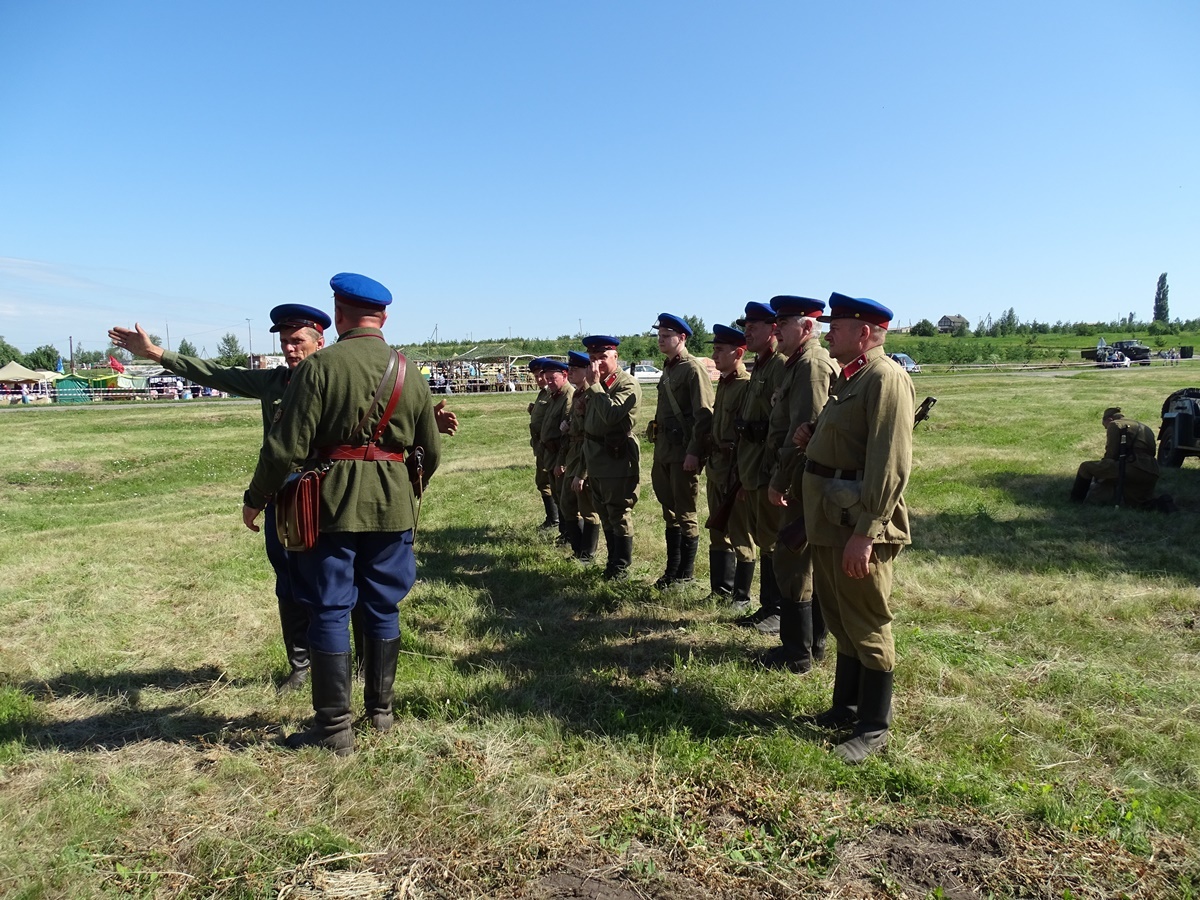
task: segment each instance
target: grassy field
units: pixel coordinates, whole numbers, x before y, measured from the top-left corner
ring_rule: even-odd
[[[750,660],[771,641],[737,628],[706,602],[706,551],[701,547],[702,584],[663,593],[648,588],[663,566],[662,523],[647,482],[638,508],[634,581],[609,586],[536,533],[541,516],[526,439],[526,394],[452,398],[463,424],[427,497],[418,538],[420,581],[401,611],[404,644],[397,684],[397,727],[385,735],[361,732],[355,756],[286,752],[278,742],[309,715],[308,694],[277,699],[272,686],[286,669],[262,539],[240,526],[240,499],[261,439],[257,405],[215,402],[188,406],[15,410],[0,417],[0,896],[13,897],[739,898],[744,897],[1192,897],[1200,895],[1200,593],[1200,467],[1194,458],[1159,481],[1180,506],[1174,515],[1071,506],[1065,498],[1078,462],[1102,453],[1101,409],[1113,404],[1155,427],[1166,394],[1200,382],[1200,368],[1189,365],[1040,376],[917,376],[917,394],[940,397],[931,422],[919,429],[909,493],[916,544],[897,563],[897,676],[894,736],[887,752],[857,768],[844,767],[797,717],[826,707],[833,673],[829,661],[807,677],[757,670]]]

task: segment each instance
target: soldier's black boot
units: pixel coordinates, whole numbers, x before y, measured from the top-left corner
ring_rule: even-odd
[[[841,729],[852,725],[858,720],[858,705],[862,668],[856,656],[836,653],[834,684],[831,708],[819,714],[802,717],[801,721],[823,728],[832,729]]]
[[[740,618],[734,623],[744,627],[752,627],[766,634],[777,634],[779,630],[779,611],[782,595],[775,577],[772,558],[764,556],[761,560],[760,577],[760,608],[753,613]]]
[[[365,614],[363,608],[356,603],[350,610],[350,622],[352,643],[354,655],[353,664],[353,677],[359,679],[363,678],[365,650],[365,629],[363,618]]]
[[[654,584],[654,588],[663,589],[672,584],[676,579],[680,563],[682,532],[680,528],[674,527],[665,529],[666,555],[666,567],[664,573]]]
[[[394,725],[393,710],[394,685],[400,641],[398,637],[390,640],[369,639],[365,645],[364,688],[365,717],[376,730],[387,731]]]
[[[560,526],[567,539],[567,542],[572,550],[572,554],[576,559],[580,556],[583,538],[582,522],[579,518],[569,519],[562,517]]]
[[[286,746],[293,750],[315,745],[330,750],[339,756],[347,756],[354,751],[354,742],[350,696],[351,678],[351,653],[326,653],[314,650],[311,654],[312,686],[314,716],[313,725],[306,731],[293,734],[286,739]]]
[[[760,661],[766,668],[785,669],[795,674],[808,674],[813,667],[813,604],[809,602],[799,602],[784,600],[780,607],[779,622],[780,645],[769,650],[760,657]]]
[[[545,519],[538,528],[545,530],[557,529],[559,518],[557,506],[552,496],[543,494],[541,497],[545,511]]]
[[[611,579],[617,562],[614,533],[610,530],[603,530],[606,547],[606,563],[605,568],[602,574],[602,578],[606,580]]]
[[[729,606],[730,610],[736,612],[744,612],[750,609],[751,603],[751,593],[753,585],[756,565],[754,560],[747,561],[737,560],[735,565],[733,594]]]
[[[811,654],[814,662],[819,662],[825,659],[828,631],[819,602],[814,594],[811,606],[813,626],[812,635]]]
[[[310,672],[310,658],[307,635],[309,617],[307,607],[292,599],[286,600],[279,599],[278,606],[283,640],[291,672],[277,688],[277,694],[285,694],[299,689],[307,682]]]
[[[886,744],[891,720],[893,687],[893,671],[884,672],[863,667],[861,671],[858,710],[858,721],[850,738],[834,748],[834,753],[848,764],[855,765],[864,761],[866,757],[883,749]]]
[[[675,583],[692,583],[694,579],[695,560],[698,548],[699,536],[684,536],[681,541],[680,550],[680,560],[675,579]]]
[[[582,524],[582,536],[580,550],[575,556],[582,562],[587,563],[593,562],[597,549],[600,531],[599,523],[585,520]]]
[[[1091,483],[1091,479],[1087,477],[1077,476],[1075,480],[1069,496],[1071,501],[1078,502],[1082,502],[1086,499]]]
[[[733,597],[736,561],[736,554],[732,551],[710,547],[709,554],[710,576],[710,592],[709,600],[722,600],[727,602]]]
[[[619,581],[627,579],[633,556],[633,537],[629,535],[620,535],[613,532],[612,545],[609,558],[612,566],[611,573],[606,569],[605,579]]]

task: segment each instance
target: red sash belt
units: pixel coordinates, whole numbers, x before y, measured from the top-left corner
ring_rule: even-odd
[[[318,459],[325,460],[351,460],[385,462],[404,462],[405,456],[403,451],[394,452],[380,449],[375,444],[361,445],[350,445],[344,444],[329,447],[319,448],[317,455]]]

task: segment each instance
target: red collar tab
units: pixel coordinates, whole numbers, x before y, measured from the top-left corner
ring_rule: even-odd
[[[852,377],[867,364],[868,360],[865,354],[863,354],[845,366],[842,371],[843,376],[848,379]]]
[[[617,379],[617,373],[615,372],[605,378],[602,383],[605,388],[609,388],[614,384]]]

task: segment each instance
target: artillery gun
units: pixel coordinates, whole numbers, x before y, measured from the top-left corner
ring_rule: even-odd
[[[1157,459],[1160,465],[1176,468],[1181,467],[1186,456],[1200,456],[1200,388],[1191,387],[1176,391],[1167,398],[1162,407],[1162,423],[1159,430]]]

